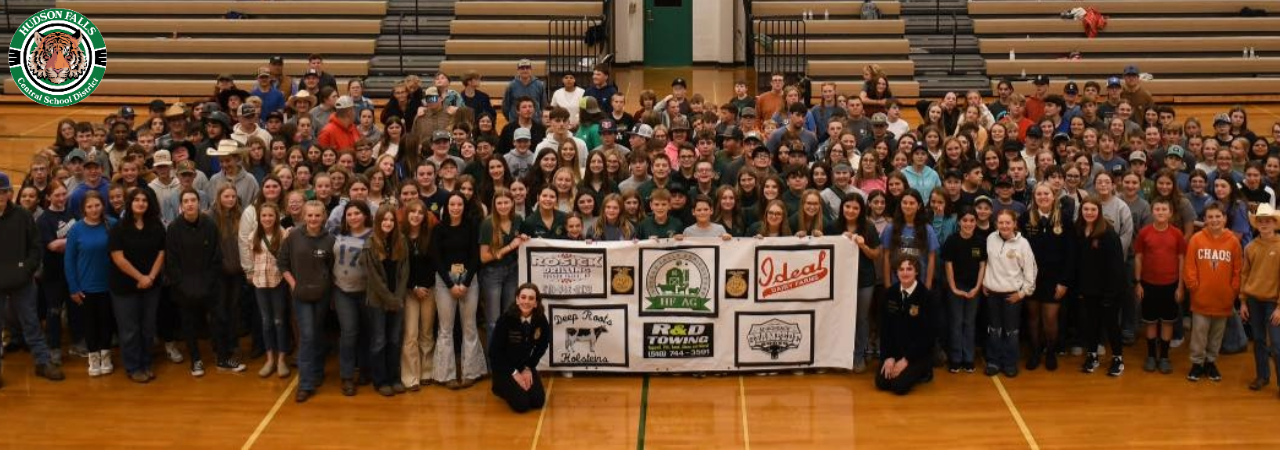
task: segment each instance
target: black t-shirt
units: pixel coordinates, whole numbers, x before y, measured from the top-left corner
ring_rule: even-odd
[[[145,221],[142,229],[138,229],[131,221],[121,221],[109,231],[109,237],[108,248],[110,252],[122,251],[125,258],[135,269],[145,275],[151,271],[153,265],[161,252],[165,249],[166,233],[163,224],[157,219]],[[138,293],[137,281],[127,275],[113,263],[110,278],[110,286],[113,292],[124,293]],[[152,288],[159,287],[160,283],[154,283]]]
[[[875,285],[877,280],[875,261],[862,252],[861,248],[856,248],[859,258],[859,265],[857,283],[858,288],[870,287]],[[873,249],[879,249],[881,244],[879,235],[872,227],[870,232],[862,234],[866,247]],[[837,221],[829,224],[825,233],[829,235],[839,235],[845,232],[844,227]]]
[[[943,245],[942,258],[953,265],[954,277],[957,287],[964,289],[971,289],[978,284],[979,265],[987,259],[986,248],[986,240],[975,231],[974,235],[967,239],[962,237],[959,232],[952,235]]]

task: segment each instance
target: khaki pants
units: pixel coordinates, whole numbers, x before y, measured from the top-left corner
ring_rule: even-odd
[[[419,386],[424,381],[432,380],[435,337],[436,308],[433,289],[426,289],[426,295],[420,299],[411,289],[406,299],[404,313],[404,334],[401,357],[401,382],[407,387]]]
[[[1228,319],[1224,317],[1210,317],[1197,313],[1193,313],[1190,345],[1191,359],[1192,364],[1203,364],[1207,362],[1215,362],[1219,355],[1219,351],[1223,340],[1225,328]]]

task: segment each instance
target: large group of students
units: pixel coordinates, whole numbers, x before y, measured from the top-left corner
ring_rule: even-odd
[[[117,357],[129,379],[142,384],[155,380],[153,353],[202,377],[206,368],[198,340],[209,338],[217,371],[245,372],[247,359],[261,360],[260,377],[299,375],[298,402],[309,400],[324,384],[326,356],[336,352],[340,393],[351,396],[364,384],[387,397],[437,384],[462,390],[491,375],[493,391],[518,411],[541,407],[544,397],[536,367],[551,337],[536,285],[518,285],[517,252],[528,239],[618,240],[845,236],[858,247],[857,291],[840,293],[858,301],[853,372],[864,373],[877,359],[876,386],[903,395],[944,366],[948,372],[1016,377],[1021,369],[1055,371],[1062,355],[1084,356],[1079,370],[1121,376],[1126,348],[1145,336],[1144,371],[1173,373],[1169,349],[1190,342],[1189,380],[1221,380],[1218,357],[1254,346],[1256,391],[1268,385],[1280,345],[1280,264],[1275,189],[1280,187],[1280,122],[1266,136],[1252,131],[1243,107],[1223,112],[1208,127],[1152,100],[1133,66],[1102,84],[1069,82],[1061,94],[1048,92],[1049,78],[1034,78],[1035,93],[1023,96],[1004,80],[989,104],[975,91],[916,103],[922,123],[909,123],[880,68],[868,65],[862,92],[841,94],[832,83],[820,84],[815,100],[777,73],[757,96],[740,80],[730,101],[716,106],[675,78],[668,93],[642,91],[635,111],[602,66],[583,87],[568,73],[553,93],[523,60],[498,105],[478,89],[480,75],[466,72],[459,92],[448,74],[403,79],[381,108],[363,94],[362,80],[350,79],[342,96],[319,55],[311,55],[309,69],[296,81],[282,72],[283,59],[273,57],[248,92],[221,75],[208,102],[150,104],[145,119],[127,105],[100,123],[63,120],[48,147],[38,150],[20,187],[0,175],[0,299],[7,300],[8,351],[30,350],[37,376],[61,381],[64,353],[87,359],[88,377],[110,376]]]

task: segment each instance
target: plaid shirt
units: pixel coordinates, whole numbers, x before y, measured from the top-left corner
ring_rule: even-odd
[[[255,251],[253,255],[253,265],[249,275],[251,281],[256,288],[275,288],[282,282],[282,274],[278,268],[275,254],[269,251],[268,238],[264,236],[264,240],[261,251]]]

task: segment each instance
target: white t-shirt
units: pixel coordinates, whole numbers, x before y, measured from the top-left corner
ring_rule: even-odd
[[[573,92],[569,92],[562,88],[555,91],[551,101],[551,105],[562,107],[568,110],[570,115],[569,121],[571,127],[576,127],[579,121],[580,101],[584,95],[584,89],[576,87]]]

